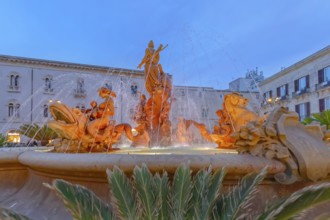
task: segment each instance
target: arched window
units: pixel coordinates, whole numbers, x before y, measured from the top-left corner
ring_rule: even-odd
[[[10,82],[9,86],[9,90],[13,91],[17,91],[19,90],[19,86],[20,76],[18,73],[14,72],[12,72],[12,74],[11,72],[9,76],[8,76],[10,81],[9,84]]]
[[[49,108],[47,104],[46,103],[43,107],[43,115],[46,119],[49,115]]]
[[[137,83],[136,85],[135,83],[131,85],[131,94],[134,96],[136,96],[138,91],[138,88]]]
[[[84,93],[84,79],[81,79],[81,78],[77,80],[77,92],[80,93]]]
[[[12,117],[14,114],[14,104],[13,103],[9,103],[8,106],[8,117]]]
[[[13,118],[19,118],[20,116],[20,104],[16,102],[18,101],[14,100],[12,102],[11,100],[8,104],[8,117]]]
[[[20,117],[20,113],[19,110],[20,108],[20,104],[16,104],[15,107],[15,118],[19,118]]]
[[[19,75],[16,75],[15,78],[15,82],[14,86],[17,87],[19,86]]]
[[[10,86],[14,86],[15,76],[16,75],[10,75]]]

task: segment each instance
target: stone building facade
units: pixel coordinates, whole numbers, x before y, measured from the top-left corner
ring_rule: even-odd
[[[115,115],[113,119],[118,123],[128,123],[134,126],[133,115],[138,102],[140,93],[147,94],[144,83],[144,75],[143,71],[72,63],[10,56],[0,55],[0,133],[5,134],[10,131],[14,131],[24,123],[36,123],[41,125],[52,119],[49,110],[49,104],[55,102],[60,102],[72,107],[83,109],[90,108],[90,102],[95,99],[99,104],[100,100],[97,90],[102,86],[109,86],[118,96],[114,99],[116,111]],[[173,100],[171,116],[173,128],[175,127],[178,117],[195,120],[200,123],[204,123],[209,130],[213,130],[213,126],[219,121],[215,112],[222,107],[224,95],[233,91],[229,90],[218,90],[208,87],[178,86],[173,86]],[[241,94],[251,100],[250,108],[258,111],[258,106],[260,106],[258,99],[258,93],[245,91],[240,91]]]
[[[330,108],[330,46],[327,46],[319,51],[269,77],[259,83],[259,86],[264,98],[262,106],[264,112],[268,112],[276,106],[282,106],[287,108],[291,111],[296,111],[299,115],[301,120],[309,116],[313,113],[317,113]]]

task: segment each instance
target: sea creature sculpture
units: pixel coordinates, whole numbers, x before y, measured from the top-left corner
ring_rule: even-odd
[[[105,87],[103,87],[98,90],[100,97],[104,99],[104,101],[98,105],[95,101],[90,102],[92,108],[82,112],[76,108],[71,108],[66,105],[61,103],[57,103],[50,105],[50,112],[55,120],[48,122],[48,126],[54,130],[62,139],[55,141],[54,145],[55,147],[55,151],[76,152],[89,152],[91,151],[104,152],[112,149],[112,145],[118,142],[123,132],[125,132],[128,139],[133,140],[133,135],[131,131],[131,126],[128,124],[123,124],[115,125],[114,121],[109,120],[115,113],[114,103],[112,97],[116,97],[116,93]]]

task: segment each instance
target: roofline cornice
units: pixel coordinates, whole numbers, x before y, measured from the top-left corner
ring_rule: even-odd
[[[260,82],[259,85],[261,86],[276,79],[285,75],[294,70],[299,68],[307,63],[308,63],[326,54],[330,53],[330,45],[316,52],[309,56],[294,64],[267,78]]]
[[[102,66],[83,64],[67,62],[57,61],[39,59],[22,57],[13,56],[5,55],[0,55],[0,62],[15,63],[31,65],[39,65],[49,67],[70,69],[88,71],[96,71],[105,73],[124,74],[128,74],[143,75],[144,71],[121,68],[117,68]]]

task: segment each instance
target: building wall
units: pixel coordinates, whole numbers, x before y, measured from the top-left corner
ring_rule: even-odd
[[[330,96],[330,90],[328,86],[321,88],[317,88],[318,83],[318,71],[330,65],[330,46],[329,46],[319,51],[283,70],[266,79],[259,84],[260,89],[262,93],[267,93],[265,92],[272,91],[273,96],[271,101],[264,100],[263,109],[266,113],[276,106],[282,106],[287,107],[291,111],[296,111],[295,106],[300,104],[310,102],[310,114],[319,112],[319,99]],[[294,81],[298,79],[308,75],[309,77],[309,89],[305,93],[297,94],[295,92],[295,85]],[[284,100],[276,100],[277,96],[277,88],[288,83],[288,91],[289,89],[288,97]]]

